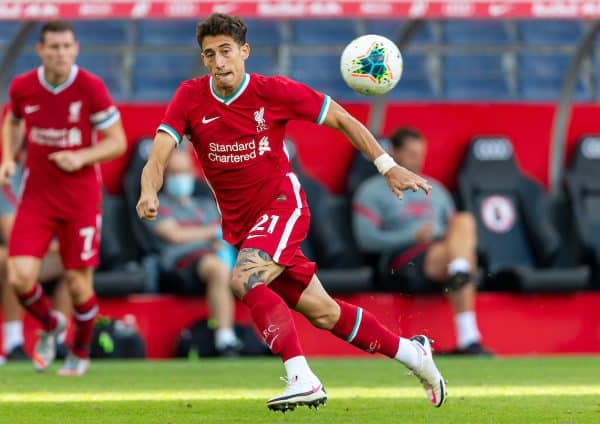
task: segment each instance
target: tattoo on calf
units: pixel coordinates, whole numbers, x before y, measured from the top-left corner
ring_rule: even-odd
[[[253,288],[256,284],[265,282],[265,275],[269,267],[273,264],[273,260],[269,254],[259,249],[249,248],[244,248],[239,253],[238,258],[235,266],[244,274],[248,273],[248,279],[244,284],[244,288],[246,292]]]

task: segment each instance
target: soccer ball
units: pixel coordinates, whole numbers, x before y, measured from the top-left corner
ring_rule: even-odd
[[[345,48],[341,57],[340,68],[343,79],[350,88],[363,95],[372,96],[385,94],[395,87],[401,76],[403,68],[403,62],[401,54],[395,43],[383,36],[370,34],[358,37],[349,43]]]

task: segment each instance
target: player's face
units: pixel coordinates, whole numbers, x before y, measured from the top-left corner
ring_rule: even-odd
[[[220,94],[227,96],[233,93],[243,81],[245,70],[245,61],[248,57],[251,49],[247,43],[241,46],[237,44],[231,36],[225,35],[218,35],[216,36],[205,36],[202,41],[202,58],[204,64],[211,74],[213,78],[214,89]]]
[[[402,147],[393,149],[393,156],[396,162],[402,166],[418,174],[422,171],[424,161],[426,152],[426,145],[423,139],[416,138],[407,138]]]
[[[44,35],[44,43],[37,43],[37,52],[46,71],[54,75],[65,76],[69,74],[79,51],[79,46],[72,31],[62,31],[60,32],[46,32]]]

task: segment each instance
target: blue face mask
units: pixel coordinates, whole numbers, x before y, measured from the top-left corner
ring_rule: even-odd
[[[177,174],[171,175],[166,177],[165,182],[165,191],[172,196],[179,198],[188,197],[192,195],[194,190],[195,184],[195,179],[193,175],[189,174],[185,174]]]

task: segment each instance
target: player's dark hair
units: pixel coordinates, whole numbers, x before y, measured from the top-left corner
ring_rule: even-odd
[[[394,133],[390,138],[391,145],[395,148],[402,148],[408,139],[414,139],[425,140],[421,133],[416,130],[412,128],[406,127],[402,127],[397,129]]]
[[[52,20],[54,21],[49,21],[44,24],[41,28],[40,33],[39,40],[42,45],[45,41],[45,34],[49,32],[63,32],[68,31],[72,32],[75,37],[75,32],[71,24],[65,21],[59,20]]]
[[[240,46],[246,43],[246,38],[247,28],[243,21],[238,17],[220,13],[214,13],[197,25],[196,34],[196,38],[199,46],[202,50],[202,41],[205,36],[209,36],[226,35],[232,37],[236,42]]]

